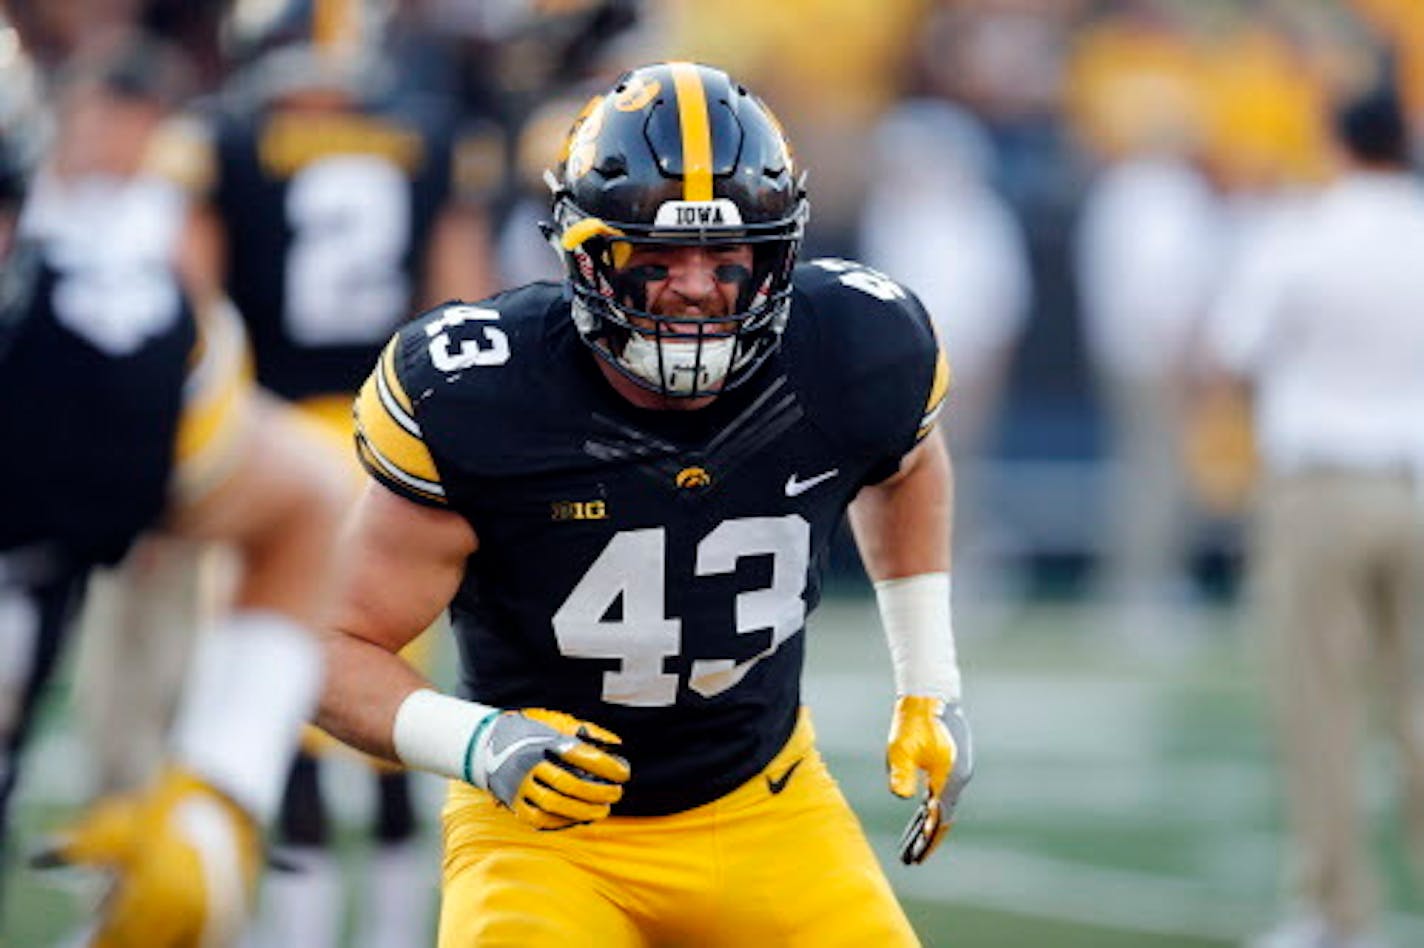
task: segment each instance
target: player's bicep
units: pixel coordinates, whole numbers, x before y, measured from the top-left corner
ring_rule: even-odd
[[[348,584],[339,599],[332,626],[339,631],[396,652],[431,624],[452,600],[462,579],[466,560],[478,546],[473,529],[461,515],[412,502],[377,484],[369,484],[349,515],[339,541],[351,558]]]

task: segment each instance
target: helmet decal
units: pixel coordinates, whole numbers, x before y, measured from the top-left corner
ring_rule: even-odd
[[[599,96],[593,99],[586,105],[570,134],[565,150],[566,154],[565,164],[569,177],[582,177],[592,168],[596,152],[596,142],[603,125],[603,97]]]
[[[617,96],[614,100],[614,105],[619,111],[628,112],[638,111],[644,108],[654,99],[658,96],[662,88],[661,82],[655,79],[649,81],[641,77],[636,77]]]
[[[694,64],[682,62],[670,63],[676,91],[682,138],[684,178],[684,201],[709,201],[713,199],[711,131],[707,107],[707,98],[700,73]]]

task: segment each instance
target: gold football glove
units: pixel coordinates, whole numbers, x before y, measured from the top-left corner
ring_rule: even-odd
[[[89,866],[113,871],[116,883],[105,901],[92,948],[205,948],[234,944],[248,915],[262,858],[258,827],[245,811],[195,775],[178,768],[168,768],[155,785],[141,793],[99,802],[32,860],[36,866]]]
[[[973,775],[973,748],[969,726],[959,705],[931,697],[908,695],[897,699],[888,743],[887,764],[891,792],[903,798],[910,798],[918,792],[921,772],[927,776],[926,795],[906,829],[901,841],[900,859],[905,864],[920,864],[933,852],[953,824],[955,810],[960,794]]]
[[[602,819],[610,814],[611,805],[619,800],[631,772],[627,761],[611,752],[622,740],[607,730],[564,713],[538,708],[501,712],[482,725],[473,738],[472,769],[476,783],[484,786],[521,820],[539,830],[557,830]]]

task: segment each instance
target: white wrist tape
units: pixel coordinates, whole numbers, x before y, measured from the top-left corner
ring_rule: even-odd
[[[879,612],[891,656],[897,695],[923,695],[957,703],[961,697],[961,682],[951,618],[951,578],[947,572],[937,572],[874,583]]]
[[[321,685],[322,661],[320,646],[313,635],[287,617],[274,612],[247,611],[229,617],[200,639],[174,725],[172,741],[174,756],[265,824],[275,814],[303,725],[313,716]]]
[[[393,728],[393,746],[400,761],[409,767],[472,783],[485,789],[484,774],[475,767],[474,752],[482,731],[501,711],[496,708],[421,688],[407,696],[398,709]]]

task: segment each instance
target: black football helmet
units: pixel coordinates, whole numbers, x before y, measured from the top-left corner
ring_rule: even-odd
[[[556,171],[545,174],[551,188],[553,221],[545,230],[564,260],[573,292],[573,318],[582,337],[603,360],[638,385],[668,397],[698,397],[719,393],[746,381],[775,349],[789,313],[792,273],[808,213],[803,176],[798,176],[783,130],[763,102],[721,70],[698,64],[670,61],[627,71],[609,91],[589,101],[571,127]],[[750,278],[742,281],[733,314],[724,316],[672,319],[647,311],[642,285],[619,271],[636,244],[675,245],[749,245],[754,255]]]

